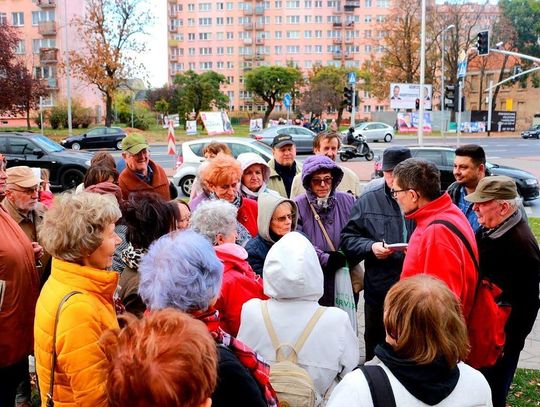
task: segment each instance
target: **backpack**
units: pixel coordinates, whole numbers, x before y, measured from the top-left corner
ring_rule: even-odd
[[[270,383],[276,392],[279,403],[281,407],[314,407],[318,401],[318,396],[312,379],[307,371],[297,364],[297,357],[305,342],[319,319],[325,311],[326,307],[319,307],[307,324],[294,345],[286,344],[280,344],[270,318],[266,301],[262,301],[261,305],[263,318],[274,348],[276,352],[276,363],[272,364],[270,368]],[[285,357],[283,353],[283,347],[288,347],[292,350],[288,357]]]
[[[472,307],[467,319],[467,325],[470,347],[470,351],[465,362],[477,369],[493,366],[502,355],[506,338],[505,327],[511,311],[511,305],[499,301],[502,290],[481,272],[479,265],[469,242],[459,229],[450,222],[443,220],[435,220],[430,224],[443,224],[461,239],[473,261],[478,274],[478,280]]]

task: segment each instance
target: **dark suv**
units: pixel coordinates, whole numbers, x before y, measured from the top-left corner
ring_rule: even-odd
[[[90,161],[93,155],[93,153],[69,151],[64,148],[57,143],[42,135],[28,132],[0,132],[0,152],[6,156],[8,167],[25,165],[30,167],[45,168],[50,171],[50,179],[51,189],[58,191],[66,190],[76,186],[82,182],[85,174],[90,165]]]
[[[427,146],[410,146],[412,157],[423,159],[435,163],[440,172],[441,178],[441,186],[442,190],[446,190],[455,180],[453,173],[453,164],[455,156],[455,149],[449,147]],[[526,201],[537,199],[540,196],[538,179],[531,173],[515,168],[486,162],[486,172],[490,175],[504,175],[513,179],[516,183],[519,195]],[[375,162],[375,168],[374,177],[382,177],[381,165],[383,161],[378,157]]]
[[[121,151],[121,143],[123,139],[127,134],[123,129],[116,127],[106,128],[108,127],[96,127],[80,135],[76,135],[62,139],[60,143],[63,147],[75,150],[85,149],[114,148]]]

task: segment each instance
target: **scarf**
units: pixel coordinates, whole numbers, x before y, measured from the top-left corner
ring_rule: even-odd
[[[207,328],[217,344],[221,344],[230,350],[239,360],[242,365],[246,367],[262,389],[265,398],[269,407],[278,407],[278,403],[276,394],[270,383],[270,366],[263,358],[245,344],[230,335],[221,329],[219,325],[219,312],[211,308],[204,312],[192,313],[193,316],[206,324]]]
[[[420,365],[412,361],[400,358],[394,351],[392,347],[386,343],[378,345],[375,349],[375,355],[384,363],[403,386],[416,398],[429,405],[436,405],[442,401],[451,394],[457,384],[460,376],[460,372],[457,366],[451,368],[443,357],[437,357],[432,363],[425,365]]]
[[[263,182],[261,186],[257,192],[253,191],[248,188],[243,184],[241,185],[241,189],[242,195],[246,197],[257,201],[258,197],[260,193],[265,191],[267,187],[266,182]]]
[[[147,249],[135,249],[129,242],[128,245],[122,252],[121,255],[122,259],[126,265],[134,271],[138,271],[139,265],[142,258],[147,251]]]
[[[236,225],[237,237],[235,243],[243,247],[247,244],[247,243],[252,237],[251,235],[244,225],[243,225],[237,220]],[[230,203],[239,209],[242,203],[242,197],[240,193],[237,193],[235,199]],[[209,196],[210,199],[215,200],[219,200],[215,193],[211,192]]]

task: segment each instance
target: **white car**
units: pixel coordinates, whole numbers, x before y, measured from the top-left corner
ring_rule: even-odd
[[[386,123],[378,122],[362,122],[355,125],[354,136],[362,135],[366,141],[377,141],[382,140],[385,142],[389,142],[393,139],[395,132],[394,128]],[[342,131],[342,135],[346,137],[348,133],[348,130]]]
[[[178,186],[184,195],[189,196],[200,163],[204,161],[203,151],[205,146],[212,141],[216,141],[224,143],[231,149],[232,153],[235,158],[241,153],[252,152],[260,155],[267,162],[273,157],[271,148],[255,139],[247,138],[226,136],[220,137],[215,137],[203,138],[185,142],[181,146],[179,156],[181,163],[173,177],[173,181],[174,185]]]

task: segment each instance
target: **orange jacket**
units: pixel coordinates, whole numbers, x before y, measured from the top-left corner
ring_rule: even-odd
[[[53,258],[51,275],[44,286],[37,302],[34,328],[36,368],[39,380],[42,402],[44,406],[50,383],[52,340],[55,316],[60,302],[65,295],[72,291],[82,292],[73,296],[63,305],[58,323],[56,342],[57,362],[55,373],[54,397],[55,407],[72,406],[90,406],[94,407],[107,406],[106,391],[106,358],[99,346],[99,338],[105,330],[118,327],[113,301],[113,295],[117,286],[118,274],[114,272],[104,271],[67,262]]]

